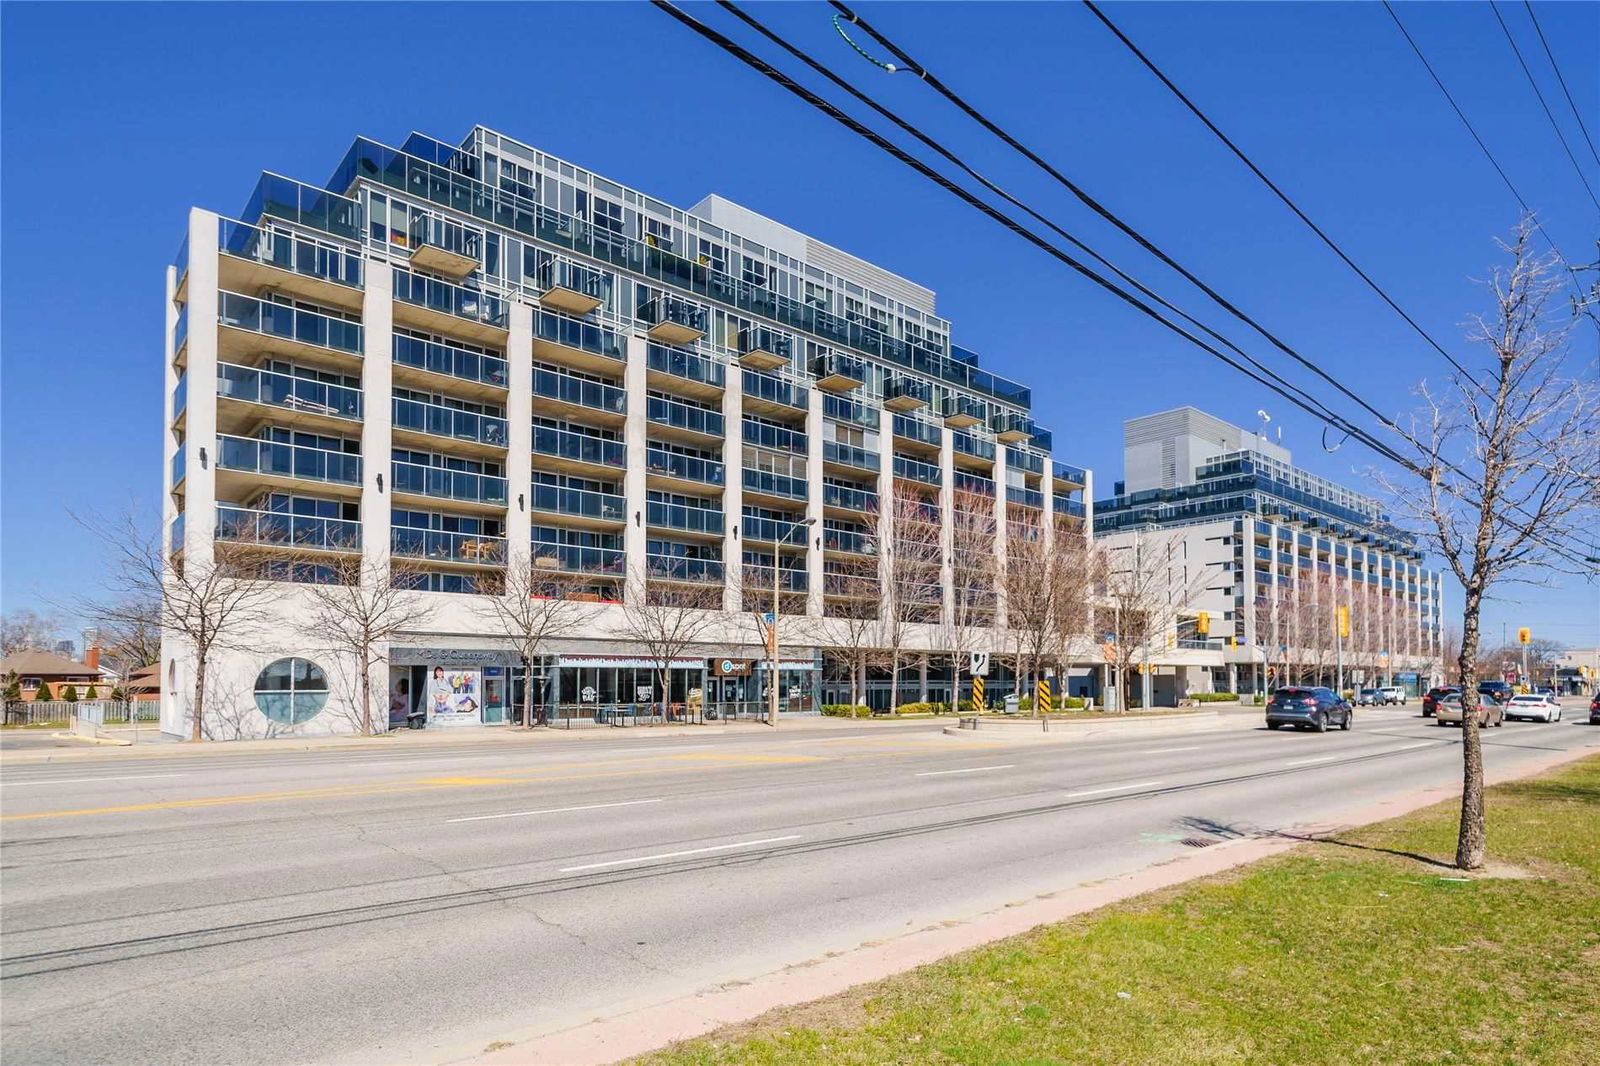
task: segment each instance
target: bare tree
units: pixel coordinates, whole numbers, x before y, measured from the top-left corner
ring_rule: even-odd
[[[429,618],[428,606],[415,591],[421,571],[408,561],[397,557],[387,562],[352,553],[321,564],[328,582],[305,585],[310,608],[302,624],[307,635],[333,652],[353,658],[357,671],[356,696],[360,729],[363,734],[373,734],[372,672],[388,661],[390,642],[397,634],[417,628]]]
[[[998,525],[993,498],[983,493],[959,489],[953,492],[949,525],[950,603],[944,626],[944,644],[951,654],[953,679],[956,684],[956,702],[959,703],[959,675],[972,652],[985,650],[995,620],[1000,573],[997,553]]]
[[[113,518],[73,516],[105,545],[109,558],[109,598],[93,608],[106,625],[136,627],[147,622],[150,602],[159,603],[158,623],[163,633],[186,643],[195,656],[195,673],[191,701],[191,740],[204,740],[208,671],[212,655],[220,650],[245,647],[261,631],[282,591],[282,586],[271,579],[283,567],[294,567],[293,559],[269,552],[256,545],[218,541],[211,546],[210,559],[188,559],[181,548],[166,556],[159,533],[153,535],[139,524],[137,513],[130,509]]]
[[[580,622],[582,609],[572,595],[580,583],[572,575],[540,566],[532,556],[514,554],[505,570],[488,579],[482,587],[489,603],[485,611],[491,623],[507,636],[514,646],[524,666],[523,725],[530,728],[536,724],[533,681],[536,663],[548,641],[573,629]],[[538,716],[542,725],[544,710],[540,706]]]
[[[0,620],[0,654],[8,656],[17,652],[33,650],[53,650],[60,634],[65,628],[61,619],[54,614],[40,613],[30,609],[6,612]]]
[[[1052,618],[1052,631],[1047,642],[1048,654],[1056,664],[1063,683],[1061,695],[1066,696],[1065,679],[1070,676],[1070,668],[1081,662],[1103,662],[1099,647],[1099,635],[1094,630],[1093,620],[1097,590],[1101,587],[1104,553],[1092,547],[1080,529],[1058,525],[1055,533],[1058,563],[1053,572],[1058,588],[1055,598],[1057,608]]]
[[[1062,664],[1087,635],[1087,594],[1090,586],[1081,548],[1082,536],[1059,528],[1048,522],[1021,521],[1010,524],[1003,581],[1007,603],[1007,627],[1003,634],[1017,662],[1019,689],[1025,676],[1032,686],[1022,691],[1035,691],[1047,664]]]
[[[880,603],[882,591],[878,562],[875,558],[867,561],[836,562],[829,559],[824,573],[825,617],[814,627],[828,656],[848,670],[851,706],[858,706],[866,700],[860,681],[867,670],[884,659],[885,627]]]
[[[1521,219],[1511,240],[1497,242],[1508,258],[1484,283],[1494,305],[1488,313],[1471,316],[1468,337],[1485,351],[1484,366],[1474,374],[1454,374],[1443,388],[1419,385],[1420,408],[1397,436],[1411,466],[1425,473],[1422,486],[1375,475],[1390,494],[1396,512],[1410,519],[1464,587],[1460,651],[1455,665],[1463,703],[1463,789],[1456,862],[1462,870],[1482,867],[1486,848],[1481,740],[1477,728],[1481,612],[1484,598],[1508,582],[1548,583],[1554,574],[1590,571],[1596,560],[1575,549],[1570,531],[1596,528],[1600,496],[1600,401],[1592,366],[1583,367],[1569,349],[1569,333],[1583,307],[1563,307],[1560,297],[1564,268],[1555,255],[1539,255],[1532,247],[1538,225],[1531,216]]]
[[[1132,678],[1129,671],[1135,663],[1142,664],[1175,625],[1178,615],[1204,589],[1208,575],[1202,570],[1191,570],[1183,553],[1184,539],[1181,533],[1140,532],[1107,546],[1101,581],[1097,631],[1112,635],[1109,661],[1115,672],[1120,711],[1126,711],[1131,704]]]
[[[723,583],[671,580],[673,571],[656,569],[647,575],[645,594],[641,597],[629,597],[623,608],[621,630],[623,635],[642,646],[655,670],[665,717],[670,717],[670,689],[668,685],[672,663],[709,633],[728,620],[723,608]]]
[[[884,659],[890,674],[890,709],[898,704],[900,670],[907,657],[907,645],[914,625],[936,625],[941,621],[944,593],[940,580],[942,556],[938,507],[908,483],[896,481],[887,509],[877,514],[878,540],[886,548],[880,552],[879,572],[883,598],[879,613]]]
[[[125,683],[130,675],[140,669],[159,662],[161,641],[160,600],[155,598],[125,600],[118,604],[114,617],[109,615],[101,603],[83,603],[81,613],[91,621],[98,633],[102,652],[101,664],[114,673]]]

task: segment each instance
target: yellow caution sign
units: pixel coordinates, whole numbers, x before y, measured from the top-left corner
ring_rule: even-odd
[[[1051,679],[1046,678],[1040,678],[1037,684],[1036,707],[1041,712],[1048,713],[1053,710],[1053,700]]]
[[[984,678],[980,677],[972,677],[972,703],[975,711],[980,711],[984,709],[986,705],[985,700],[985,685]]]

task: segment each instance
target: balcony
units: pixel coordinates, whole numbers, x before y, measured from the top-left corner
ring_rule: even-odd
[[[706,485],[722,487],[725,481],[725,465],[720,462],[674,452],[652,446],[647,448],[646,460],[647,476],[654,478],[663,478],[689,483],[692,491],[699,491]]]
[[[893,460],[893,472],[895,477],[924,484],[938,485],[941,479],[938,466],[903,456],[896,455]]]
[[[393,493],[475,504],[491,510],[503,510],[506,503],[506,479],[502,477],[440,467],[392,461]]]
[[[1052,474],[1054,481],[1060,484],[1081,488],[1087,484],[1087,475],[1084,469],[1073,466],[1060,462],[1052,462]]]
[[[610,376],[618,376],[626,359],[625,342],[620,334],[595,324],[540,310],[534,316],[534,352],[537,357]]]
[[[724,570],[721,560],[684,557],[650,553],[647,557],[647,579],[713,584],[722,582]]]
[[[725,436],[725,419],[721,412],[708,409],[655,396],[647,396],[646,420],[653,425],[674,431],[667,436],[690,438],[697,443],[721,442]]]
[[[621,495],[536,482],[531,486],[530,510],[534,515],[542,517],[556,516],[589,520],[580,524],[612,526],[623,523],[626,517],[626,499]]]
[[[770,562],[765,564],[752,562],[744,564],[744,588],[749,592],[770,591],[774,583],[774,569]],[[796,566],[780,566],[777,572],[777,582],[781,591],[794,592],[806,592],[808,588],[808,572],[804,568]]]
[[[1007,443],[1015,443],[1029,439],[1036,430],[1033,421],[1025,415],[1016,412],[1002,410],[994,413],[989,424],[998,440]]]
[[[626,467],[626,450],[623,442],[550,426],[534,425],[532,429],[532,450],[536,456],[543,456],[563,461],[556,466],[568,465],[583,468],[600,468],[612,476]]]
[[[611,290],[611,277],[605,273],[562,259],[552,257],[541,263],[537,275],[540,305],[580,317],[588,314],[606,302]]]
[[[532,545],[532,563],[535,568],[574,574],[622,578],[625,573],[625,552],[617,549],[534,541]]]
[[[866,369],[862,361],[837,352],[831,352],[816,359],[812,367],[817,387],[833,392],[847,392],[862,386],[866,379]]]
[[[274,423],[326,429],[336,433],[345,432],[362,421],[362,394],[360,390],[278,372],[219,362],[217,370],[218,425],[222,428],[245,432],[255,427],[262,415],[252,407],[272,408]]]
[[[942,405],[941,415],[946,426],[953,428],[965,428],[982,423],[985,419],[986,407],[981,401],[967,395],[952,395],[946,397]]]
[[[787,500],[804,501],[807,497],[807,484],[804,479],[753,468],[745,467],[743,471],[743,489],[747,492]]]
[[[703,508],[652,500],[647,502],[646,523],[649,527],[664,528],[706,536],[719,540],[724,536],[725,518],[722,508]]]
[[[216,507],[216,540],[272,547],[284,547],[307,551],[349,553],[361,550],[361,522],[248,509],[220,503]]]
[[[1044,467],[1044,457],[1036,453],[1008,446],[1006,453],[1008,467],[1019,469],[1031,474],[1042,474]]]
[[[906,442],[936,455],[942,444],[943,431],[936,425],[908,415],[896,414],[892,420],[892,432],[897,444]]]
[[[763,373],[745,373],[742,377],[742,387],[746,408],[753,413],[771,414],[781,418],[793,419],[806,413],[809,403],[809,390],[788,380]]]
[[[889,378],[885,385],[883,406],[896,412],[909,412],[928,406],[931,401],[931,388],[927,383],[919,379],[901,376]]]
[[[442,386],[486,397],[499,397],[504,395],[508,379],[508,364],[503,358],[404,335],[396,334],[393,338],[393,359],[396,380],[413,382],[432,388]],[[468,383],[472,388],[462,390],[459,383]]]
[[[297,486],[316,487],[328,484],[360,488],[362,461],[361,455],[290,444],[219,434],[218,470],[275,478]],[[257,486],[249,479],[237,480],[218,478],[218,494],[237,489],[241,494]]]
[[[506,561],[506,539],[501,537],[394,526],[391,532],[391,549],[394,555],[410,559],[424,560],[431,563],[467,564],[485,566],[504,566]]]
[[[848,487],[824,481],[822,488],[824,510],[844,511],[853,514],[869,514],[876,511],[878,498],[876,492],[856,487]]]
[[[638,317],[648,325],[647,336],[652,340],[666,344],[688,344],[699,340],[705,336],[708,324],[708,313],[705,307],[665,293],[660,293],[640,308]]]
[[[1044,507],[1044,497],[1042,491],[1029,488],[1014,486],[1007,486],[1007,506],[1013,505],[1041,511]]]
[[[824,441],[823,446],[823,459],[825,466],[843,467],[852,472],[864,471],[876,474],[881,468],[881,459],[878,454],[859,447],[847,445],[832,441]]]
[[[877,552],[876,538],[868,531],[847,530],[825,527],[822,534],[824,551],[867,556],[875,556]]]
[[[608,424],[620,424],[626,411],[626,392],[617,386],[580,377],[555,370],[537,366],[533,368],[532,393],[537,398],[552,401],[547,405],[536,405],[539,414],[569,414],[581,417],[590,417],[597,413],[608,416],[602,420]]]
[[[835,421],[852,423],[871,429],[878,429],[881,423],[881,414],[879,410],[865,402],[838,395],[823,395],[823,404],[822,411],[825,418]]]
[[[951,434],[953,459],[962,465],[983,470],[989,469],[997,458],[997,446],[993,441],[979,437],[971,433],[958,431]]]
[[[804,532],[806,528],[801,522],[765,517],[758,514],[744,514],[741,523],[741,536],[745,542],[776,543],[784,550],[795,552],[807,551],[807,537]]]
[[[464,226],[452,220],[428,214],[419,214],[413,218],[409,231],[412,265],[459,280],[477,270],[483,257],[483,235],[481,231]]]
[[[719,397],[725,388],[725,368],[723,364],[709,357],[692,352],[656,344],[646,344],[647,381],[653,386],[669,391],[713,399]]]
[[[225,218],[219,220],[218,245],[219,254],[218,277],[221,288],[251,291],[271,289],[303,296],[313,301],[359,312],[362,304],[363,262],[359,249],[314,239],[276,227],[261,227]]]
[[[508,314],[505,302],[500,297],[394,267],[393,276],[396,322],[435,332],[465,336],[469,339],[502,345],[507,338]]]
[[[954,474],[953,489],[959,493],[969,493],[979,495],[993,499],[996,495],[996,483],[992,478],[966,473],[958,472]]]
[[[1052,496],[1054,514],[1078,518],[1085,518],[1085,507],[1083,502],[1061,494],[1056,494]],[[1258,554],[1265,549],[1257,549]],[[1269,552],[1267,557],[1271,557]]]
[[[808,452],[808,439],[805,431],[776,425],[746,417],[742,424],[742,439],[744,443],[772,450],[783,451],[803,456]]]
[[[397,440],[403,441],[409,435],[440,438],[476,445],[487,451],[505,451],[508,429],[506,419],[395,396],[392,402],[393,425]],[[422,445],[431,446],[433,442],[423,439]]]
[[[751,326],[739,331],[739,363],[748,370],[762,371],[772,370],[789,364],[792,354],[794,342],[792,336],[763,326]]]
[[[226,291],[220,291],[218,321],[221,328],[218,343],[219,357],[255,358],[263,353],[310,361],[334,362],[344,366],[357,365],[363,353],[363,328],[360,323]]]

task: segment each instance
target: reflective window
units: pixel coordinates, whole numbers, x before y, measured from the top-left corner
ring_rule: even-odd
[[[327,679],[323,669],[308,660],[298,658],[284,658],[271,663],[257,676],[254,693],[257,706],[268,719],[286,725],[293,725],[313,719],[325,706],[328,694]]]

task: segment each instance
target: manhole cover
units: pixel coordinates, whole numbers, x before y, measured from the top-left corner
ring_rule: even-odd
[[[1179,841],[1182,845],[1193,848],[1204,848],[1219,842],[1213,838],[1204,838],[1188,837],[1183,838]]]

